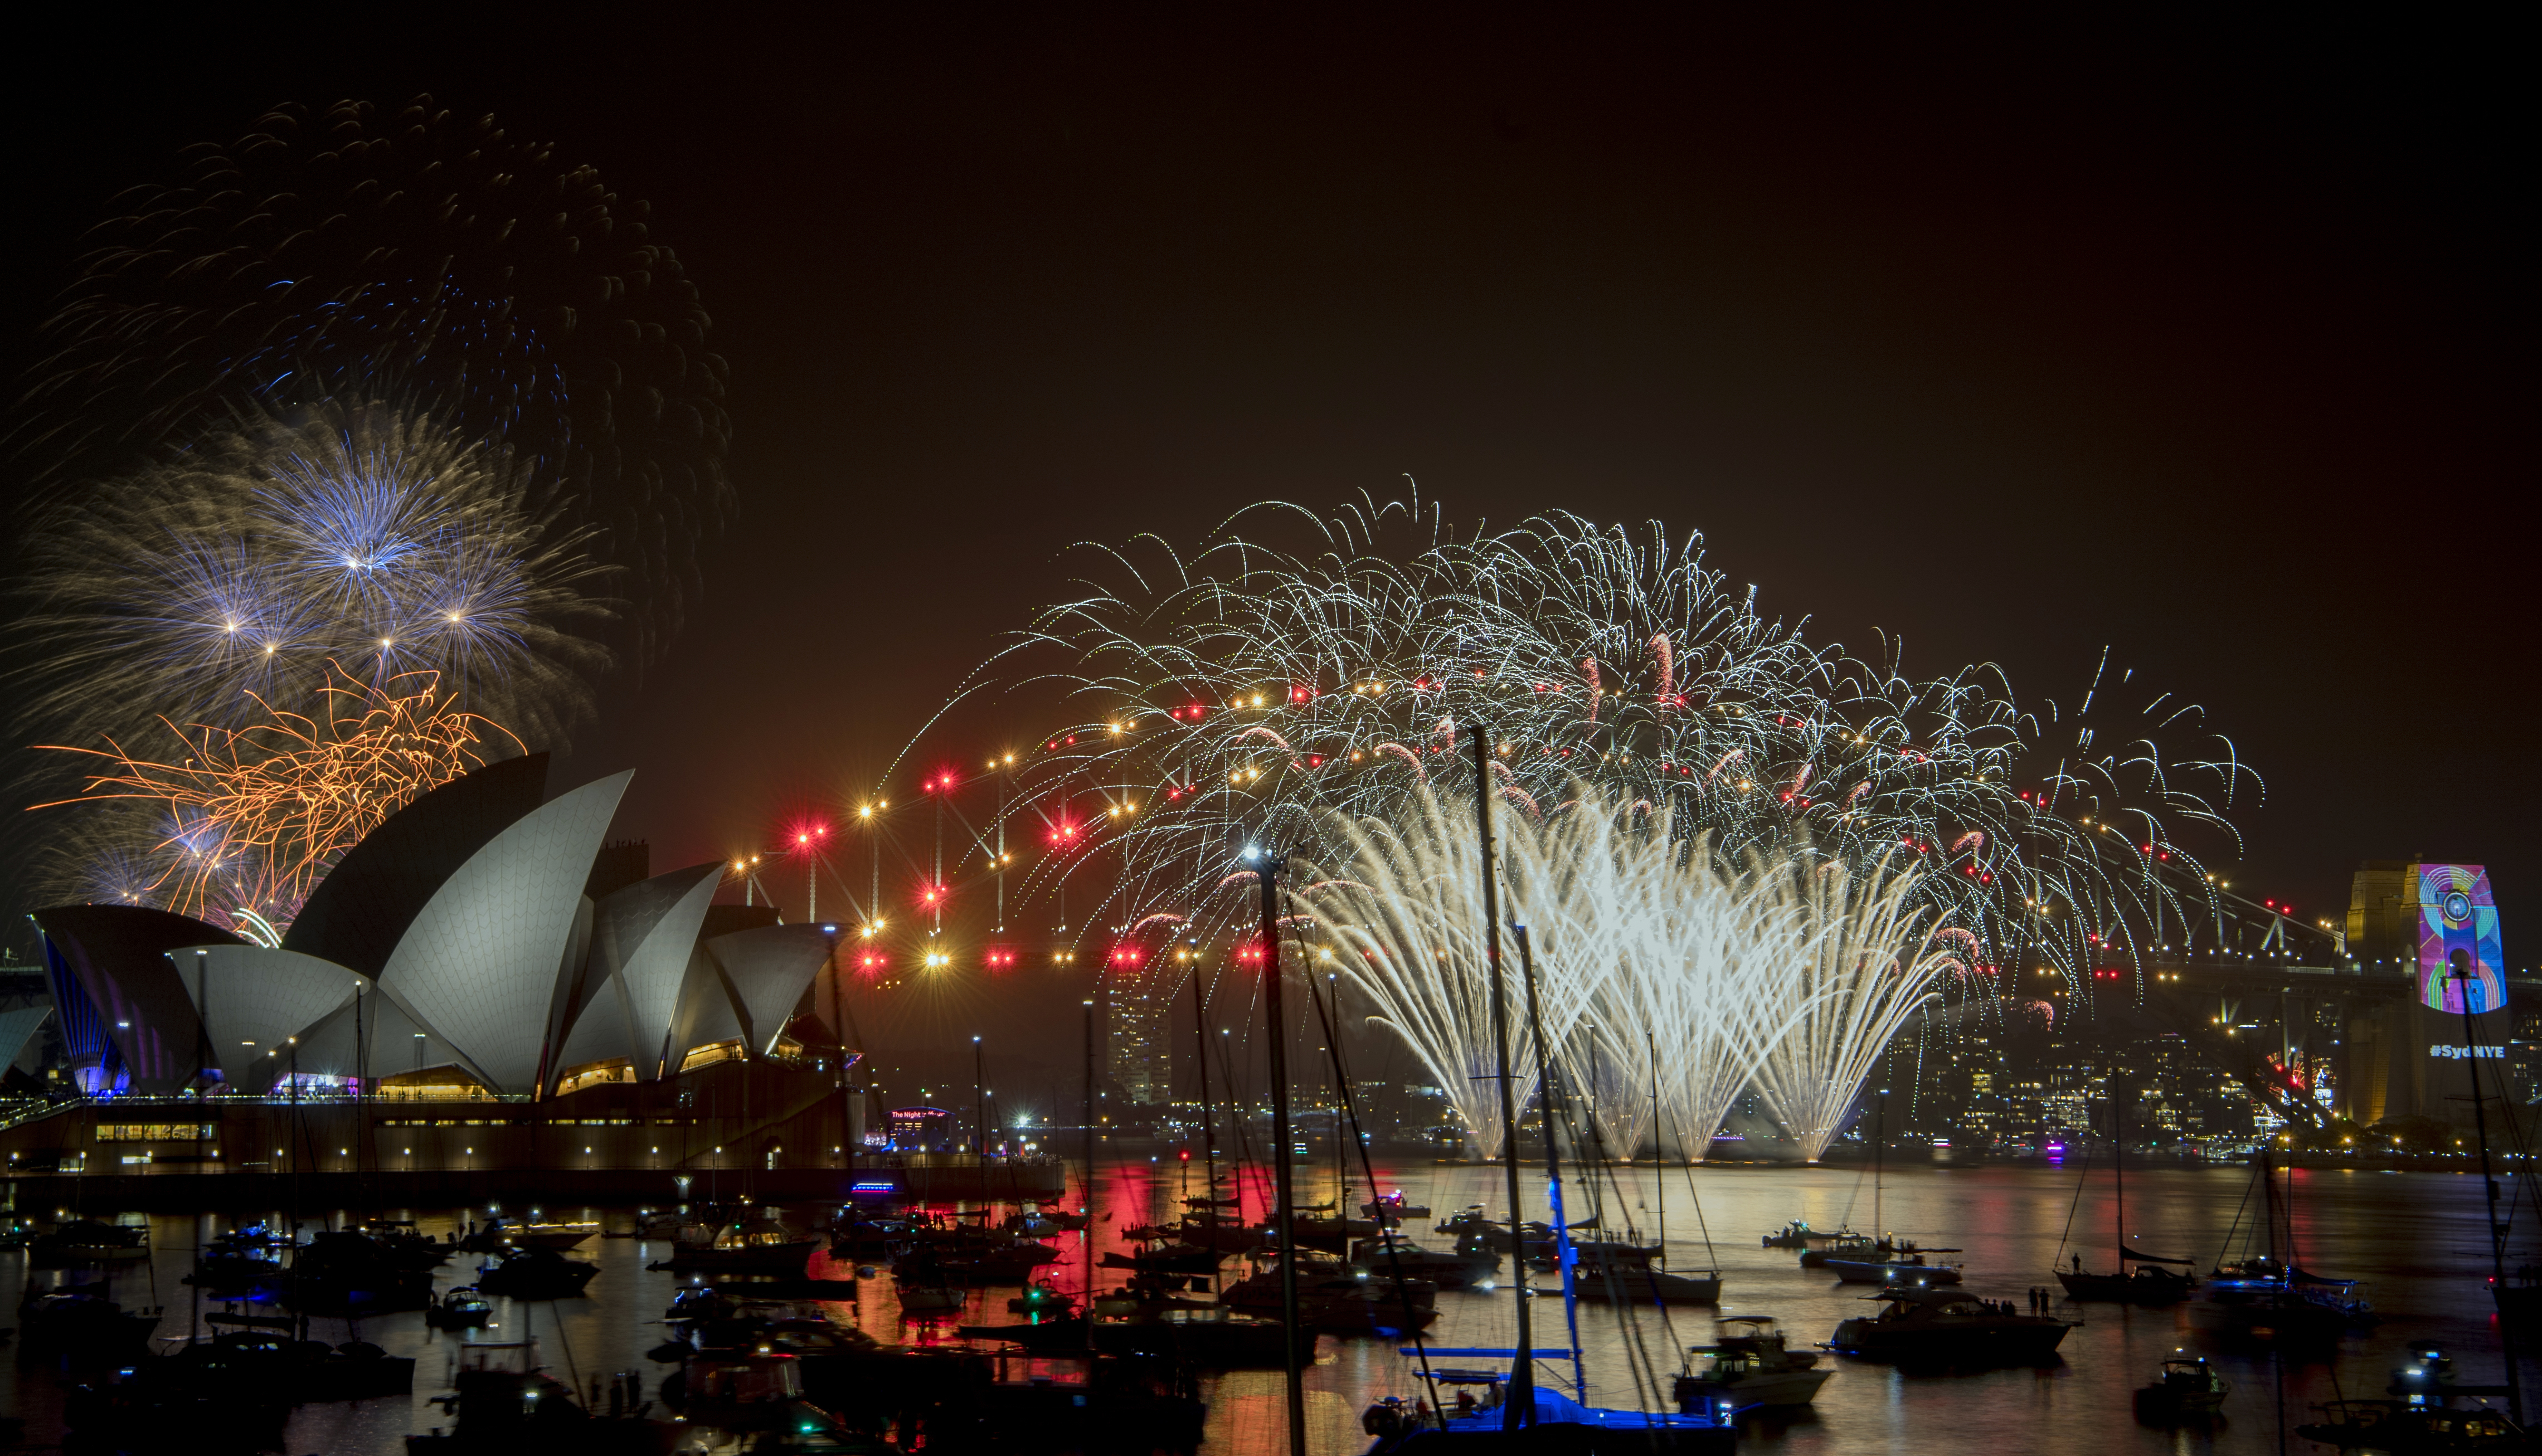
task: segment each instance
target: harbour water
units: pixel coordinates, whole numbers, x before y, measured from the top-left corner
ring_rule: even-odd
[[[1909,1373],[1844,1358],[1807,1417],[1748,1421],[1743,1446],[1786,1453],[2271,1452],[2280,1450],[2280,1376],[2267,1349],[2223,1345],[2192,1328],[2190,1311],[2060,1302],[2056,1312],[2078,1321],[2052,1366],[1972,1373]],[[2281,1376],[2285,1451],[2319,1450],[2291,1432],[2322,1400],[2377,1396],[2414,1346],[2441,1345],[2473,1383],[2501,1378],[2477,1177],[2448,1174],[2299,1170],[2291,1176],[2293,1231],[2302,1263],[2324,1274],[2366,1279],[2382,1323],[2342,1343],[2334,1359],[2286,1359]],[[1665,1192],[1669,1267],[1723,1270],[1723,1315],[1772,1315],[1800,1347],[1827,1339],[1839,1319],[1867,1310],[1860,1289],[1799,1267],[1792,1251],[1760,1248],[1759,1235],[1790,1220],[1873,1227],[1872,1190],[1855,1168],[1682,1170],[1641,1168],[1606,1174],[1605,1224],[1655,1233]],[[2060,1247],[2096,1270],[2112,1267],[2109,1179],[2068,1167],[1940,1166],[1890,1170],[1879,1222],[1918,1243],[1962,1249],[1969,1292],[2025,1305],[2025,1290],[2051,1286]],[[531,1306],[499,1300],[493,1339],[535,1335],[554,1371],[584,1386],[595,1373],[642,1370],[648,1392],[667,1367],[646,1361],[678,1277],[644,1268],[667,1252],[658,1242],[593,1238],[578,1253],[603,1267],[584,1298]],[[428,1401],[444,1390],[454,1343],[411,1312],[365,1322],[360,1337],[419,1360],[413,1397],[300,1408],[288,1425],[288,1453],[399,1456],[405,1436],[448,1421]],[[2131,1169],[2128,1181],[2129,1223],[2141,1250],[2213,1263],[2238,1210],[2246,1230],[2259,1204],[2247,1168]],[[1578,1317],[1593,1404],[1637,1406],[1634,1345],[1665,1381],[1689,1346],[1708,1340],[1715,1310],[1693,1305],[1631,1315],[1584,1302]],[[1359,1412],[1383,1394],[1417,1394],[1408,1362],[1388,1341],[1325,1339],[1307,1383],[1311,1451],[1321,1456],[1361,1450]],[[1277,1370],[1207,1375],[1208,1450],[1237,1456],[1285,1456]],[[2209,1357],[2235,1386],[2219,1422],[2180,1431],[2138,1425],[2130,1399],[2164,1357],[2182,1348]],[[188,1323],[187,1273],[198,1231],[218,1232],[232,1219],[152,1218],[153,1259],[112,1275],[112,1295],[128,1307],[163,1305],[162,1335],[184,1335]],[[1173,1215],[1200,1176],[1167,1159],[1105,1163],[1098,1172],[1096,1249],[1124,1248],[1116,1229]],[[960,1315],[902,1316],[887,1274],[828,1308],[834,1318],[899,1344],[945,1342],[958,1322],[1005,1323],[1011,1287],[978,1290]],[[1381,1164],[1379,1182],[1443,1215],[1469,1203],[1505,1207],[1496,1167]],[[1499,1291],[1443,1291],[1431,1342],[1451,1346],[1505,1346],[1514,1336],[1513,1296]],[[29,1447],[58,1443],[64,1371],[0,1362],[0,1405],[25,1420]],[[95,1272],[28,1272],[24,1253],[0,1254],[0,1294],[13,1310],[27,1279],[97,1278]],[[1052,1279],[1072,1292],[1084,1280],[1082,1239],[1068,1234]],[[397,1210],[436,1236],[488,1209]],[[1535,1302],[1537,1343],[1561,1344],[1560,1301]],[[1301,1177],[1302,1201],[1335,1197],[1330,1168]],[[454,1256],[443,1282],[471,1280],[477,1256]],[[781,1210],[799,1226],[827,1219],[829,1207]],[[342,1321],[316,1320],[316,1338],[347,1339]],[[1541,1216],[1542,1179],[1529,1175],[1530,1216]],[[1247,1182],[1244,1212],[1255,1217],[1262,1189]],[[602,1212],[547,1205],[549,1219]],[[1573,1187],[1571,1216],[1585,1216],[1587,1193]]]

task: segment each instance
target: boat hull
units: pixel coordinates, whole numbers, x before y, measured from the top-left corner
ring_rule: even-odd
[[[2055,1355],[2069,1327],[2060,1322],[2040,1324],[2008,1323],[1941,1329],[1927,1327],[1891,1330],[1881,1328],[1876,1321],[1856,1319],[1840,1323],[1829,1347],[1852,1357],[1898,1363],[1959,1364],[2011,1364],[2044,1362]]]
[[[1199,1249],[1167,1253],[1125,1255],[1106,1250],[1098,1258],[1099,1267],[1109,1269],[1126,1269],[1145,1273],[1209,1274],[1218,1268],[1224,1257],[1218,1250]]]
[[[2127,1303],[2144,1306],[2158,1306],[2175,1304],[2187,1298],[2192,1290],[2188,1278],[2150,1274],[2077,1274],[2059,1271],[2056,1276],[2067,1297],[2078,1301]]]
[[[1737,1426],[1709,1416],[1585,1408],[1547,1391],[1537,1392],[1537,1423],[1516,1429],[1504,1428],[1505,1411],[1496,1408],[1449,1419],[1443,1426],[1427,1425],[1397,1434],[1382,1435],[1369,1449],[1368,1456],[1729,1456],[1736,1449]]]
[[[1582,1270],[1574,1280],[1575,1297],[1583,1301],[1596,1302],[1714,1304],[1719,1300],[1722,1281],[1718,1274],[1698,1277],[1643,1269],[1625,1268],[1607,1273]]]
[[[599,1272],[599,1267],[559,1258],[553,1263],[522,1264],[512,1263],[480,1270],[477,1287],[487,1295],[530,1300],[551,1300],[580,1296]]]
[[[1961,1271],[1951,1266],[1909,1264],[1886,1261],[1866,1261],[1846,1259],[1826,1259],[1821,1266],[1846,1283],[1929,1287],[1959,1284],[1962,1280]]]
[[[1699,1404],[1716,1408],[1725,1403],[1735,1411],[1801,1407],[1812,1404],[1819,1391],[1832,1376],[1833,1370],[1810,1369],[1747,1373],[1725,1380],[1690,1377],[1680,1380],[1677,1393],[1682,1407]]]
[[[820,1244],[810,1239],[780,1244],[728,1249],[681,1245],[674,1248],[666,1267],[678,1273],[697,1272],[802,1275],[808,1266],[811,1255]]]
[[[2294,1297],[2278,1300],[2225,1301],[2210,1299],[2190,1304],[2191,1325],[2200,1332],[2252,1341],[2307,1345],[2333,1345],[2351,1329],[2352,1321],[2340,1312]]]

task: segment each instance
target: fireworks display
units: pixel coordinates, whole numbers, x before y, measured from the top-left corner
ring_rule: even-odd
[[[2222,814],[2247,772],[2220,742],[2176,759],[2133,732],[2018,705],[1999,675],[1979,668],[1922,680],[1807,640],[1797,625],[1766,618],[1703,564],[1699,545],[1552,515],[1500,534],[1457,537],[1412,506],[1388,505],[1317,519],[1282,506],[1257,512],[1306,533],[1312,549],[1277,550],[1228,529],[1187,555],[1155,539],[1103,555],[1103,578],[1083,598],[1048,609],[997,670],[1065,685],[1085,715],[1050,734],[1024,777],[1024,800],[1115,849],[1123,871],[1100,919],[1128,925],[1159,910],[1199,915],[1236,846],[1268,841],[1329,859],[1331,825],[1358,818],[1388,822],[1441,771],[1455,771],[1458,732],[1481,723],[1495,736],[1495,780],[1517,813],[1539,819],[1582,790],[1624,808],[1663,814],[1680,837],[1705,832],[1719,853],[1776,852],[1805,839],[1819,858],[1858,867],[1893,857],[1913,868],[1916,903],[1974,938],[1974,964],[2045,963],[2070,975],[2163,926],[2186,923],[2199,904],[2198,860],[2170,837],[2176,823],[2232,833]],[[2114,693],[2104,685],[2084,701],[2111,717]],[[2154,709],[2178,733],[2180,710]]]
[[[421,100],[394,113],[349,101],[318,114],[286,106],[257,119],[237,141],[188,149],[180,181],[125,192],[44,333],[44,350],[12,418],[8,452],[37,505],[20,567],[11,650],[20,737],[105,752],[121,763],[43,842],[65,894],[122,902],[286,907],[382,799],[426,785],[501,724],[547,746],[590,712],[593,680],[613,662],[647,659],[676,627],[694,591],[695,551],[729,512],[723,362],[705,346],[709,320],[675,253],[650,238],[644,204],[621,200],[590,168]],[[165,734],[175,724],[193,757],[177,766],[221,776],[218,790],[125,758],[120,748]],[[257,807],[296,775],[310,821],[294,829]],[[415,764],[396,768],[367,744],[426,727]],[[343,693],[366,693],[357,725],[379,710],[411,726],[347,726]]]
[[[1937,938],[1925,911],[1909,908],[1914,874],[1876,864],[1858,875],[1797,843],[1772,858],[1753,849],[1739,867],[1714,852],[1708,836],[1679,838],[1666,818],[1582,798],[1539,821],[1519,815],[1496,838],[1504,904],[1529,928],[1553,1060],[1615,1149],[1674,1142],[1698,1159],[1740,1092],[1756,1085],[1810,1162],[1819,1159],[1897,1028],[1926,1002],[1938,976],[1964,967],[1948,930]],[[1373,1003],[1372,1021],[1399,1037],[1446,1094],[1481,1152],[1496,1153],[1499,1136],[1482,910],[1480,841],[1470,793],[1416,794],[1400,822],[1336,824],[1347,856],[1302,892],[1320,956]],[[1513,1005],[1524,1004],[1515,951],[1503,960]],[[1521,1067],[1540,1064],[1524,1036],[1513,1053]]]
[[[92,747],[108,736],[129,743],[155,719],[238,728],[278,707],[316,706],[315,693],[340,672],[377,685],[417,671],[432,674],[438,701],[492,715],[541,740],[552,740],[587,708],[589,682],[607,653],[581,633],[605,619],[606,605],[583,595],[601,573],[580,551],[585,539],[532,506],[521,469],[499,449],[466,440],[433,421],[375,408],[306,410],[296,424],[263,418],[209,440],[173,463],[100,484],[59,508],[26,553],[19,637],[40,650],[20,707],[34,737]]]
[[[1768,889],[1730,873],[1704,839],[1679,839],[1666,819],[1584,799],[1538,821],[1520,816],[1499,826],[1497,867],[1510,916],[1529,927],[1550,1050],[1612,1146],[1631,1150],[1650,1134],[1672,1135],[1695,1152],[1729,1106],[1801,1019],[1786,991],[1815,928]],[[1470,792],[1416,793],[1395,822],[1352,818],[1331,826],[1345,849],[1337,864],[1316,867],[1300,897],[1320,969],[1336,969],[1373,1007],[1370,1020],[1397,1035],[1448,1098],[1480,1151],[1496,1152],[1499,1134],[1477,827]],[[1525,1004],[1516,948],[1504,946],[1512,1006]],[[1523,1034],[1512,1051],[1521,1067],[1540,1064]]]
[[[227,427],[236,410],[287,410],[330,399],[403,400],[468,440],[496,443],[522,464],[534,504],[570,506],[569,525],[592,528],[591,553],[647,586],[632,623],[643,657],[675,628],[694,590],[695,550],[729,511],[723,361],[705,347],[709,319],[675,253],[650,237],[644,203],[621,200],[590,168],[561,162],[551,146],[515,139],[487,117],[457,118],[424,98],[393,113],[348,101],[318,114],[287,107],[259,117],[237,141],[188,149],[182,182],[126,192],[124,214],[95,229],[85,269],[46,330],[45,361],[21,403],[13,444],[22,466],[58,483],[120,475]]]
[[[1756,1062],[1756,1084],[1807,1160],[1815,1163],[1848,1124],[1865,1081],[1901,1027],[1925,1005],[1936,982],[1949,973],[1968,974],[1976,938],[1963,928],[1931,925],[1929,911],[1915,907],[1913,872],[1892,873],[1893,855],[1868,866],[1850,866],[1798,853],[1770,863],[1757,854],[1748,881],[1764,916],[1795,932],[1778,950],[1769,984],[1778,1006],[1789,1007],[1790,1021]]]
[[[2192,711],[2154,699],[2143,723],[2123,721],[2124,677],[2104,670],[2078,711],[2024,707],[1990,668],[1921,678],[1810,640],[1799,623],[1768,618],[1704,564],[1698,543],[1553,514],[1499,533],[1457,534],[1414,504],[1370,505],[1321,519],[1286,506],[1257,507],[1188,552],[1155,538],[1101,552],[1084,596],[1050,608],[990,671],[1020,685],[1059,683],[1082,708],[1018,773],[1019,798],[1045,818],[1056,853],[1034,872],[1039,889],[1096,863],[1119,869],[1093,921],[1119,926],[1116,1005],[1164,1005],[1159,938],[1232,934],[1248,916],[1240,850],[1266,844],[1325,870],[1307,909],[1387,1024],[1460,1105],[1486,1048],[1472,814],[1453,801],[1471,781],[1470,729],[1487,728],[1513,907],[1535,920],[1554,1048],[1619,1146],[1644,1140],[1654,1050],[1663,1121],[1696,1148],[1743,1088],[1757,1087],[1815,1158],[1892,1036],[1934,992],[1999,1001],[2006,968],[2054,970],[2078,987],[2094,967],[2133,957],[2214,910],[2198,859],[2171,837],[2195,825],[2231,843],[2226,811],[2249,773],[2219,740],[2174,756],[2151,730],[2195,731]],[[1236,529],[1257,525],[1304,543],[1278,548]]]
[[[274,709],[247,728],[166,722],[161,731],[181,753],[162,761],[123,749],[56,748],[88,763],[86,791],[71,804],[120,810],[105,845],[87,844],[76,834],[62,860],[81,882],[61,887],[83,899],[151,905],[222,923],[262,944],[275,944],[314,886],[346,850],[413,797],[521,748],[505,731],[481,716],[446,706],[431,673],[408,673],[381,680],[336,676],[316,693],[326,710],[315,717]],[[157,827],[160,837],[144,849],[134,846],[143,826]],[[100,866],[108,867],[113,882],[97,882]]]

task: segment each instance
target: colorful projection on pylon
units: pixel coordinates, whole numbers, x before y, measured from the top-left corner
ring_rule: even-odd
[[[2423,864],[2416,866],[2415,898],[2418,914],[2418,989],[2422,1003],[2455,1016],[2464,1013],[2466,995],[2473,1014],[2502,1009],[2505,1004],[2500,927],[2490,882],[2482,865]],[[2458,952],[2467,953],[2471,976],[2456,976],[2453,957]]]

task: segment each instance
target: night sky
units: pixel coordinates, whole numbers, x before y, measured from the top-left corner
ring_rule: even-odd
[[[2267,779],[2236,885],[2338,914],[2356,859],[2426,855],[2493,866],[2516,965],[2541,867],[2526,729],[2537,705],[2527,498],[2535,477],[2532,96],[2523,36],[2422,13],[2371,24],[2280,11],[2275,29],[2138,28],[2131,17],[1818,12],[1762,30],[1675,11],[1250,10],[893,7],[749,23],[617,5],[581,18],[542,9],[332,9],[286,25],[246,10],[47,21],[13,37],[6,95],[18,156],[0,289],[0,363],[16,374],[90,224],[125,184],[171,178],[183,143],[235,134],[275,102],[436,100],[547,139],[638,198],[701,286],[729,365],[740,519],[705,551],[708,602],[663,661],[614,683],[554,782],[636,767],[618,833],[650,838],[657,870],[764,843],[790,812],[861,796],[966,671],[1065,585],[1060,546],[1148,529],[1186,540],[1263,497],[1321,507],[1418,485],[1456,520],[1508,524],[1545,507],[1703,533],[1730,579],[1848,644],[1903,634],[1910,669],[1993,659],[2026,696],[2072,698],[2107,648],[2144,690],[2197,700]],[[885,791],[1031,735],[988,718],[925,744]]]

